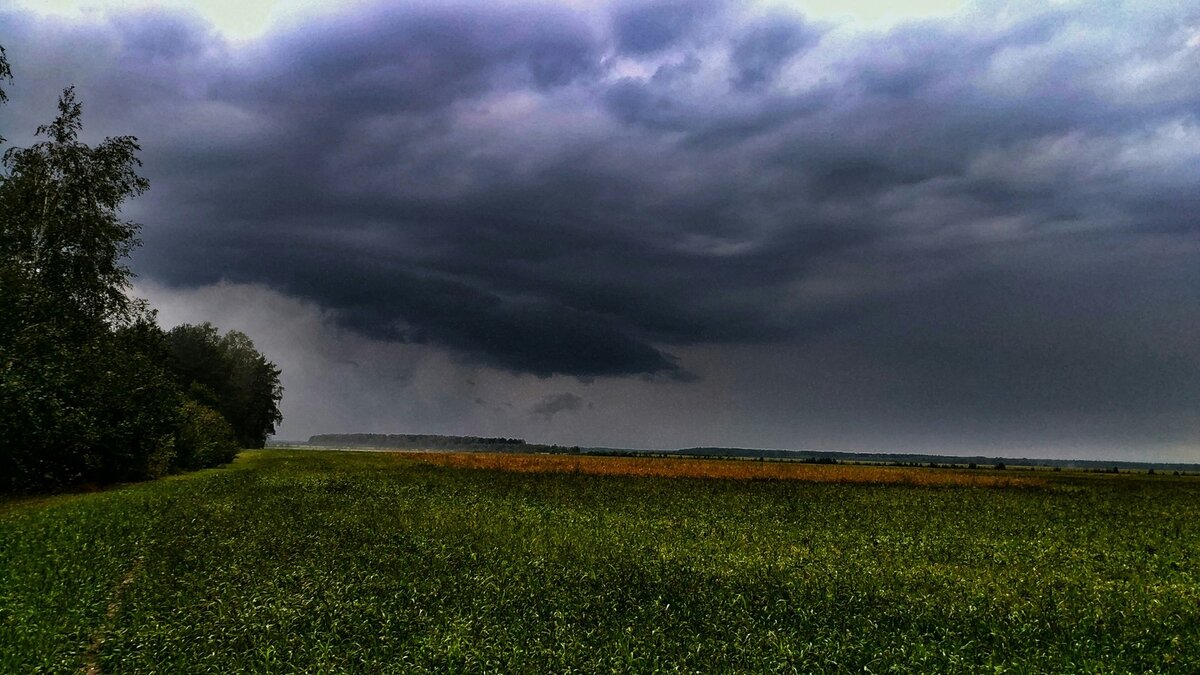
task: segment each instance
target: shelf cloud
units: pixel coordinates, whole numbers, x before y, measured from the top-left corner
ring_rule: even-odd
[[[1036,448],[1074,437],[1107,448],[1200,448],[1200,16],[1187,3],[977,3],[954,15],[862,30],[784,8],[729,2],[667,0],[557,7],[517,3],[379,3],[275,28],[253,39],[230,43],[200,16],[161,9],[64,16],[0,10],[0,33],[15,73],[0,132],[16,145],[51,114],[56,91],[76,83],[90,134],[137,134],[153,189],[129,211],[146,229],[133,266],[146,281],[177,293],[224,283],[254,285],[317,308],[330,326],[376,343],[437,350],[458,368],[488,369],[545,383],[516,408],[548,424],[600,414],[561,394],[564,378],[600,388],[634,380],[641,405],[652,406],[655,389],[689,390],[708,401],[745,400],[749,418],[729,442],[845,446],[891,438],[907,446],[972,437],[982,446]],[[737,358],[780,374],[769,388],[719,374]]]

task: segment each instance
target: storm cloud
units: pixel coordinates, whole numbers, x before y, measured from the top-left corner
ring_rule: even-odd
[[[547,395],[531,409],[531,414],[535,416],[541,416],[548,420],[560,413],[565,412],[578,411],[583,405],[583,399],[575,394],[565,392],[563,393]]]
[[[434,349],[456,365],[554,381],[639,380],[638,392],[668,387],[756,401],[742,444],[814,440],[829,446],[971,438],[1025,448],[1066,442],[1116,447],[1200,448],[1200,29],[1200,11],[1183,3],[978,3],[955,15],[870,30],[808,17],[801,10],[734,3],[661,0],[575,8],[505,3],[382,3],[281,25],[254,40],[230,42],[198,16],[160,10],[67,17],[0,11],[0,42],[8,49],[15,76],[0,132],[16,144],[51,112],[56,90],[77,84],[91,133],[138,135],[152,189],[129,213],[147,227],[133,265],[143,279],[178,293],[223,283],[266,288],[317,309],[329,325],[377,345]],[[744,368],[768,373],[757,385],[720,376],[728,360],[749,354]]]

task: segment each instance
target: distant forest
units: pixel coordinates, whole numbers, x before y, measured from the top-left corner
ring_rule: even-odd
[[[722,458],[827,464],[850,463],[937,467],[957,467],[975,469],[1039,468],[1048,469],[1073,469],[1102,472],[1155,470],[1194,473],[1200,470],[1200,465],[1180,463],[1016,458],[977,456],[953,456],[913,453],[881,453],[715,447],[696,447],[677,449],[637,449],[548,445],[531,443],[519,438],[456,436],[421,434],[346,433],[313,435],[306,444],[318,447],[505,452],[583,454],[609,456]]]
[[[137,173],[140,149],[134,136],[109,137],[95,147],[80,142],[82,107],[69,87],[59,99],[57,118],[37,130],[38,143],[4,152],[0,174],[0,492],[34,492],[157,477],[174,472],[218,465],[230,461],[241,447],[261,447],[279,420],[280,370],[257,351],[249,337],[234,330],[222,334],[210,324],[180,326],[166,332],[157,325],[155,312],[128,294],[132,273],[124,261],[139,244],[137,224],[119,219],[122,203],[148,189],[148,182]],[[0,85],[11,82],[12,73],[0,46]],[[8,99],[1,85],[0,104]]]
[[[981,468],[1037,467],[1111,472],[1115,470],[1138,471],[1153,469],[1170,471],[1193,472],[1200,470],[1200,465],[1183,463],[1092,460],[1074,459],[1010,458],[986,456],[954,456],[914,453],[880,453],[710,447],[694,447],[685,449],[662,451],[663,454],[696,457],[726,457],[746,459],[767,459],[824,463],[862,463],[916,466],[935,466]]]
[[[307,444],[316,446],[362,448],[473,450],[510,451],[532,451],[546,446],[529,446],[523,439],[515,438],[436,435],[422,434],[387,434],[354,433],[350,434],[325,434],[311,436]]]

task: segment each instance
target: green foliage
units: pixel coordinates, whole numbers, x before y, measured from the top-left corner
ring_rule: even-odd
[[[7,59],[7,55],[3,46],[0,46],[0,81],[12,82],[12,74],[10,65]],[[6,91],[0,86],[0,104],[6,103],[8,99]],[[0,144],[6,140],[0,135]]]
[[[383,453],[265,451],[244,455],[233,467],[107,493],[10,508],[0,524],[0,672],[76,672],[91,640],[104,638],[96,657],[103,672],[1061,672],[1195,672],[1200,664],[1200,590],[1196,554],[1200,533],[1200,482],[1193,478],[1053,474],[1049,489],[968,489],[517,474],[442,468]],[[126,577],[132,578],[111,618],[105,610]]]
[[[179,392],[152,353],[148,353],[140,342],[152,327],[143,320],[115,331],[99,331],[81,340],[66,327],[53,323],[41,325],[39,331],[20,331],[19,339],[2,345],[5,362],[0,370],[0,465],[4,466],[5,491],[45,490],[86,482],[103,483],[161,476],[178,420]]]
[[[130,273],[122,262],[136,242],[137,225],[119,220],[118,213],[122,201],[145,190],[146,182],[135,174],[137,143],[130,137],[111,138],[94,148],[79,142],[81,108],[68,88],[59,100],[59,117],[36,132],[46,139],[30,147],[9,149],[3,156],[4,173],[0,175],[0,314],[6,318],[0,330],[0,459],[7,490],[45,489],[86,481],[124,480],[149,476],[149,455],[162,455],[172,433],[175,401],[173,385],[137,346],[138,326],[152,320],[141,305],[126,297]]]
[[[180,409],[181,421],[175,446],[177,457],[176,465],[182,469],[195,469],[216,466],[230,462],[237,454],[239,446],[232,428],[227,421],[220,413],[204,404],[189,399],[184,401]]]
[[[81,106],[75,99],[73,88],[66,89],[59,100],[59,116],[50,124],[39,127],[36,134],[46,139],[28,148],[12,148],[4,153],[3,163],[6,173],[0,186],[0,258],[10,274],[22,280],[30,301],[51,310],[64,320],[84,324],[116,324],[134,317],[137,307],[126,294],[131,273],[123,261],[138,243],[138,225],[118,218],[122,202],[145,191],[149,184],[136,173],[138,144],[133,136],[110,137],[94,148],[77,140],[81,127]]]
[[[281,418],[277,404],[282,394],[278,368],[255,349],[253,342],[243,333],[231,330],[222,336],[210,323],[198,325],[181,325],[168,332],[166,337],[169,348],[168,364],[178,383],[198,401],[219,411],[230,424],[241,447],[261,448]]]
[[[133,136],[112,137],[93,147],[79,141],[83,114],[72,87],[62,93],[55,121],[36,129],[42,140],[27,148],[13,148],[4,152],[0,177],[0,369],[0,492],[51,490],[83,483],[106,483],[157,477],[176,470],[223,463],[231,458],[229,424],[212,419],[212,411],[188,401],[182,392],[204,394],[203,389],[177,384],[176,372],[166,365],[181,366],[144,303],[129,296],[131,272],[124,262],[139,242],[137,224],[120,219],[121,204],[148,189],[147,181],[137,174],[139,145]],[[278,421],[279,371],[256,352],[246,336],[232,332],[219,342],[228,387],[216,393],[222,414],[234,424],[245,444],[261,446]],[[4,51],[0,47],[0,81],[12,77]]]

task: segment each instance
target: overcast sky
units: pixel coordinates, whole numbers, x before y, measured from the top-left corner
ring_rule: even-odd
[[[0,11],[0,38],[15,71],[0,133],[18,146],[51,117],[59,90],[77,85],[88,136],[136,134],[152,189],[126,211],[144,226],[136,292],[159,308],[162,324],[205,321],[245,331],[284,371],[282,439],[345,431],[504,435],[565,444],[658,447],[705,445],[1200,461],[1200,5],[1183,2],[951,2],[898,3],[665,1],[477,2],[266,2],[128,3],[40,0]]]

